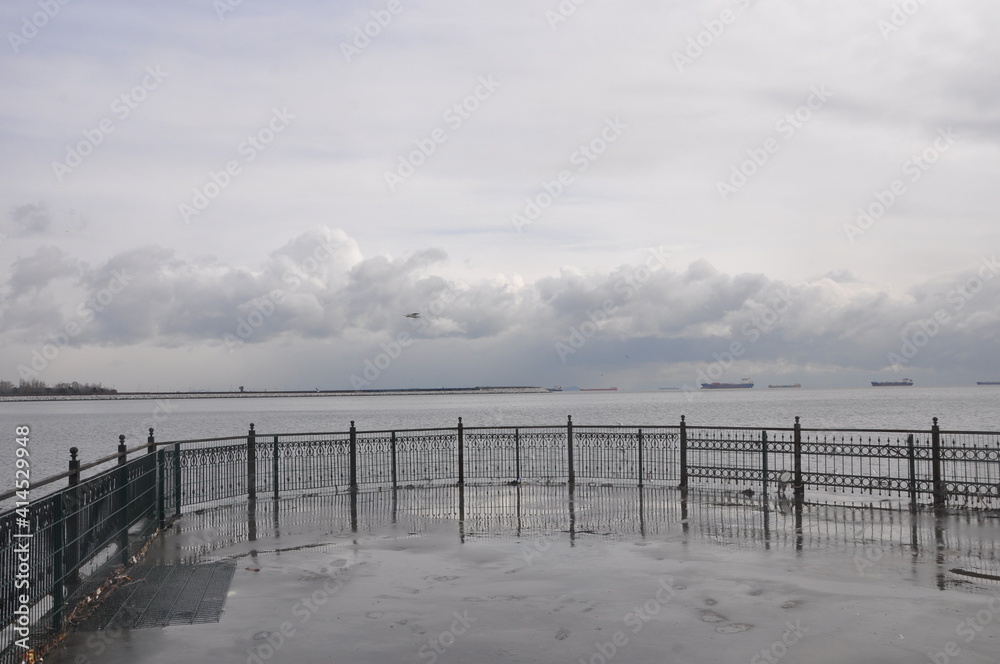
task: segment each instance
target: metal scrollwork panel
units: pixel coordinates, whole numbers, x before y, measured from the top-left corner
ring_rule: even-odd
[[[349,441],[338,439],[328,440],[305,440],[285,441],[279,444],[278,458],[279,491],[290,491],[345,486],[349,484]]]
[[[182,480],[182,504],[189,505],[246,495],[247,491],[247,447],[243,444],[183,449],[180,456],[180,464]],[[175,471],[173,464],[175,457],[170,453],[165,468],[168,487],[173,484],[172,478]]]
[[[357,444],[358,483],[363,484],[386,484],[391,482],[392,476],[391,470],[392,466],[392,436],[384,435],[358,437]]]
[[[487,432],[467,432],[464,437],[465,449],[466,477],[495,480],[500,481],[515,479],[517,474],[518,459],[521,452],[519,435],[512,431],[489,431]]]
[[[397,464],[398,482],[405,483],[430,482],[447,480],[454,481],[458,478],[457,459],[457,433],[450,432],[440,434],[424,435],[400,434],[397,439]]]
[[[565,431],[530,431],[521,433],[521,475],[523,479],[543,480],[549,482],[564,482],[568,476],[567,457],[567,439]]]

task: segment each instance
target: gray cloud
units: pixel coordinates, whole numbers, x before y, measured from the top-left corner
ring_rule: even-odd
[[[419,348],[393,364],[394,380],[449,382],[446,365],[463,377],[537,375],[530,382],[583,382],[602,374],[644,385],[687,381],[736,341],[746,348],[733,372],[813,375],[833,383],[846,372],[878,372],[940,310],[948,317],[903,368],[944,377],[996,370],[994,281],[960,307],[948,294],[995,247],[996,169],[999,43],[988,29],[1000,16],[996,2],[920,3],[914,15],[893,19],[893,3],[584,3],[554,28],[545,13],[558,7],[524,0],[473,6],[456,0],[409,4],[349,62],[340,50],[371,20],[371,7],[316,2],[241,3],[221,18],[208,3],[156,3],[127,8],[96,0],[90,12],[63,11],[9,58],[0,75],[7,96],[1,198],[8,213],[0,240],[0,359],[15,367],[52,333],[72,346],[50,368],[70,380],[102,380],[105,371],[143,372],[147,362],[191,385],[181,365],[211,378],[254,364],[290,383],[340,381],[388,340],[407,333]],[[960,138],[915,180],[902,167],[950,126]],[[240,147],[262,131],[276,107],[295,117],[251,162]],[[788,137],[775,124],[800,109],[817,85],[833,95]],[[846,234],[862,208],[880,204],[895,179],[905,187],[859,235]],[[448,113],[472,94],[482,76],[501,84],[456,123]],[[117,103],[141,83],[149,66],[169,74],[132,106]],[[178,211],[196,189],[212,200],[187,225]],[[717,186],[741,166],[754,173],[724,202]],[[779,292],[793,302],[771,326],[758,324]],[[390,192],[384,177],[404,160],[415,166],[405,183]],[[600,144],[601,127],[616,117],[628,128],[611,144]],[[738,15],[719,35],[704,32],[724,6]],[[588,323],[585,344],[561,358],[555,350]],[[24,7],[0,4],[0,21],[18,30]],[[540,205],[538,219],[518,233],[510,217]],[[682,72],[673,57],[693,43],[699,52]],[[751,159],[770,138],[780,147],[760,165]],[[52,163],[72,160],[72,171],[56,179]],[[647,265],[656,246],[668,257]],[[595,159],[580,157],[597,140]]]
[[[295,237],[256,266],[235,268],[210,260],[184,261],[174,251],[151,245],[122,253],[80,276],[82,293],[61,301],[55,276],[69,273],[70,258],[48,249],[20,262],[5,287],[23,295],[8,299],[17,315],[4,317],[4,340],[63,329],[74,320],[84,329],[73,341],[83,345],[223,348],[227,335],[241,347],[273,352],[289,340],[343,341],[344,359],[363,357],[365,350],[405,333],[424,346],[421,358],[467,352],[461,348],[490,348],[490,362],[529,373],[549,366],[549,372],[624,371],[646,366],[651,373],[670,369],[691,379],[739,343],[741,364],[767,371],[805,371],[810,367],[877,372],[891,366],[893,354],[904,359],[901,368],[916,370],[976,370],[995,361],[1000,310],[1000,284],[991,258],[965,271],[928,280],[900,296],[838,275],[789,284],[758,274],[727,275],[703,260],[676,271],[665,256],[651,251],[646,259],[601,273],[571,270],[531,283],[503,278],[459,282],[433,273],[448,257],[437,249],[414,252],[405,257],[362,256],[355,242],[342,232],[321,228]],[[414,309],[422,314],[417,321],[403,317]]]
[[[10,211],[10,224],[12,235],[21,236],[43,234],[50,230],[52,223],[51,215],[46,205],[40,204],[27,204],[16,206]]]
[[[45,287],[52,281],[58,278],[77,274],[77,266],[64,253],[61,249],[53,246],[44,246],[39,248],[30,256],[18,258],[12,263],[11,274],[8,283],[10,297],[17,298],[32,292],[37,292]]]

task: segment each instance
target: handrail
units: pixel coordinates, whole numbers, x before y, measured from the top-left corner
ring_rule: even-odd
[[[39,481],[32,481],[30,485],[31,491],[47,485],[59,480],[68,478],[72,475],[104,464],[119,458],[121,454],[117,452],[81,465],[78,471],[72,471],[68,470],[56,475],[45,478]],[[18,491],[16,489],[0,493],[0,501],[6,500],[17,495]],[[142,445],[125,450],[125,455],[138,451],[146,449],[147,445]]]
[[[146,442],[127,449],[125,455],[168,446],[202,443],[243,442],[248,437],[244,435]],[[799,427],[801,433],[830,433],[891,434],[904,435],[915,433],[931,435],[932,429],[884,429]],[[115,452],[80,466],[78,471],[66,471],[31,483],[32,490],[66,479],[75,473],[89,470],[119,458],[121,453]],[[746,431],[795,432],[795,427],[698,425],[687,423],[688,432],[741,430]],[[573,423],[577,432],[592,429],[651,430],[680,428],[675,424],[650,424],[646,425],[630,424],[582,425]],[[343,437],[346,445],[350,430],[317,432],[282,432],[276,433],[254,432],[260,441],[270,438],[323,436]],[[434,432],[457,431],[457,427],[425,427],[423,428],[354,430],[356,435],[429,433]],[[464,426],[465,432],[504,429],[565,430],[565,425],[500,425]],[[954,435],[1000,435],[999,431],[985,431],[940,430],[939,434]],[[5,501],[17,495],[17,489],[0,493],[0,501]]]

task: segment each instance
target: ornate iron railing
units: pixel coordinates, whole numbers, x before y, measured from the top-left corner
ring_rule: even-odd
[[[1000,433],[941,431],[936,420],[928,431],[804,429],[798,420],[789,428],[707,427],[688,425],[683,417],[677,426],[577,426],[569,417],[565,426],[465,427],[460,418],[455,428],[357,432],[353,422],[347,432],[258,435],[252,423],[246,436],[156,443],[152,428],[145,446],[128,450],[121,435],[117,454],[81,467],[73,447],[69,470],[67,487],[0,516],[0,574],[6,579],[0,599],[0,664],[19,660],[18,647],[43,643],[63,627],[67,609],[107,577],[107,566],[125,563],[152,532],[187,507],[324,492],[349,496],[353,506],[360,490],[445,485],[548,484],[552,483],[726,489],[742,494],[742,499],[789,495],[798,503],[823,504],[828,494],[854,494],[871,504],[997,509],[1000,505]],[[81,471],[117,459],[118,465],[81,481]],[[30,546],[25,553],[25,534],[30,534]]]

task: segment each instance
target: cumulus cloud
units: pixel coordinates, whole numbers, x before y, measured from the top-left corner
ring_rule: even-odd
[[[10,227],[14,236],[23,236],[43,234],[49,230],[52,224],[52,218],[46,205],[40,204],[26,204],[14,207],[10,213]]]
[[[19,258],[14,261],[11,268],[11,275],[7,284],[10,297],[17,298],[30,293],[36,293],[47,286],[51,282],[56,279],[76,274],[78,268],[72,261],[61,249],[51,246],[43,246],[36,250],[32,255]]]
[[[449,358],[488,348],[478,367],[502,366],[502,373],[540,371],[631,370],[644,366],[655,372],[681,366],[687,376],[739,345],[739,356],[749,367],[784,372],[814,368],[878,371],[888,368],[977,369],[996,354],[1000,304],[1000,269],[991,258],[964,271],[926,281],[899,295],[836,274],[791,284],[759,274],[727,274],[703,260],[675,270],[666,254],[652,250],[644,259],[603,272],[569,268],[531,283],[511,275],[465,282],[435,274],[448,260],[440,249],[417,250],[405,256],[363,256],[356,242],[342,231],[321,227],[294,237],[253,266],[229,267],[210,259],[187,260],[160,246],[146,246],[119,253],[100,265],[85,268],[71,289],[62,288],[58,277],[71,274],[72,258],[47,248],[17,262],[4,287],[8,314],[3,319],[4,341],[80,327],[72,340],[76,346],[249,347],[276,353],[289,342],[339,343],[341,360],[362,357],[366,349],[405,333],[412,342],[424,343],[423,362],[435,357],[448,366]],[[421,318],[404,317],[415,310]]]

